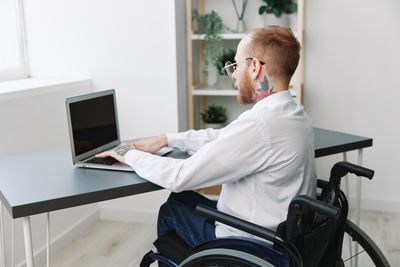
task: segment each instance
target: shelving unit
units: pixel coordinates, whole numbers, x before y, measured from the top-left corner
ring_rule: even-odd
[[[194,113],[194,100],[197,98],[199,102],[199,109],[201,113],[206,107],[207,101],[207,97],[217,96],[226,97],[236,97],[238,93],[237,89],[227,88],[218,88],[207,86],[202,74],[203,70],[202,62],[204,61],[204,55],[203,50],[204,46],[205,34],[194,34],[192,30],[192,0],[188,0],[186,3],[186,16],[187,38],[187,57],[188,111],[188,128],[190,129],[195,128],[195,117],[200,115]],[[297,30],[295,34],[299,41],[302,47],[300,56],[300,60],[298,68],[295,74],[296,78],[294,82],[291,83],[290,89],[292,96],[296,98],[298,102],[303,103],[304,72],[304,59],[303,55],[304,47],[304,12],[305,0],[298,0],[297,25]],[[238,42],[247,34],[243,33],[223,33],[220,36],[223,41]],[[196,8],[200,14],[204,14],[206,0],[197,0]],[[198,77],[198,81],[194,82],[195,73]],[[193,52],[197,52],[197,57],[193,58]],[[197,51],[192,50],[195,45]],[[194,64],[198,64],[195,71]],[[199,128],[202,128],[202,123],[200,123]],[[259,25],[261,28],[263,25]]]
[[[238,90],[232,89],[222,89],[204,88],[200,88],[202,89],[197,89],[193,90],[192,95],[195,96],[237,96],[238,94]]]
[[[221,38],[225,40],[241,40],[247,34],[241,33],[223,33],[219,35],[221,36]],[[191,40],[204,40],[205,38],[205,34],[192,34],[191,38],[193,39]]]

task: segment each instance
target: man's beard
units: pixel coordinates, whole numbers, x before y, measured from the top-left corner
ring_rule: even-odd
[[[255,91],[252,87],[252,84],[249,73],[244,73],[244,74],[238,82],[237,86],[239,91],[239,93],[237,97],[238,101],[241,105],[251,104],[255,102]]]

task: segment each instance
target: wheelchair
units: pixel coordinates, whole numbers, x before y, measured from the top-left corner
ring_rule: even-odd
[[[295,197],[290,203],[286,221],[279,224],[276,231],[271,230],[218,211],[214,209],[199,205],[195,211],[211,220],[217,221],[259,237],[255,239],[240,237],[226,237],[206,242],[195,247],[190,248],[173,232],[159,238],[154,244],[158,252],[151,251],[144,256],[140,266],[145,267],[156,261],[161,262],[166,266],[173,267],[193,267],[208,266],[243,267],[292,266],[311,266],[336,267],[345,266],[345,260],[342,256],[342,249],[345,234],[349,236],[353,243],[357,243],[364,255],[366,253],[375,266],[390,266],[386,258],[373,240],[356,225],[347,219],[348,211],[348,203],[345,195],[340,189],[341,178],[350,173],[371,179],[375,171],[343,161],[337,163],[332,167],[329,181],[317,180],[318,189],[317,200],[303,195]],[[358,253],[349,257],[357,257]]]

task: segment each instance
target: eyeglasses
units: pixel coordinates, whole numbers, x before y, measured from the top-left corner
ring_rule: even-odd
[[[252,60],[255,58],[251,57],[249,57],[240,61],[232,63],[233,62],[227,61],[225,64],[224,68],[229,76],[232,78],[234,72],[236,71],[238,64],[247,60]],[[264,65],[265,63],[266,62],[259,61],[261,65]]]

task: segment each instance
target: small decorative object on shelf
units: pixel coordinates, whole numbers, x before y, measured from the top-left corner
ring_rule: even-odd
[[[221,55],[223,50],[222,41],[220,34],[223,28],[222,20],[218,13],[214,11],[203,15],[200,15],[197,10],[193,10],[192,15],[192,20],[197,23],[197,28],[194,32],[200,34],[205,34],[205,39],[204,53],[205,55],[203,73],[205,80],[207,80],[208,74],[208,69],[209,59],[215,66],[215,63],[220,55]]]
[[[226,61],[235,62],[234,58],[236,52],[232,49],[226,49],[224,48],[222,52],[218,57],[215,65],[217,68],[218,74],[221,75],[227,75],[225,68],[224,69]]]
[[[243,20],[247,5],[248,0],[241,0],[242,2],[242,8],[240,12],[238,10],[235,0],[232,0],[233,5],[237,16],[238,20],[236,27],[236,32],[240,33],[245,32],[247,31],[246,26]]]
[[[264,22],[265,26],[270,25],[276,25],[284,27],[288,27],[289,22],[287,14],[291,14],[297,12],[297,3],[293,2],[293,0],[262,0],[265,4],[259,7],[259,15],[267,14],[271,14],[271,16],[264,15]]]
[[[218,58],[215,65],[217,70],[218,75],[217,80],[217,87],[219,88],[230,89],[234,88],[234,81],[228,76],[226,71],[224,67],[226,62],[228,61],[232,62],[236,61],[234,59],[236,52],[232,49],[228,49],[224,48],[222,53]]]
[[[225,123],[227,120],[227,116],[226,114],[227,110],[225,107],[216,105],[211,105],[207,107],[205,111],[201,113],[201,115],[202,119],[205,124],[206,128],[214,128],[216,129],[224,127]]]

